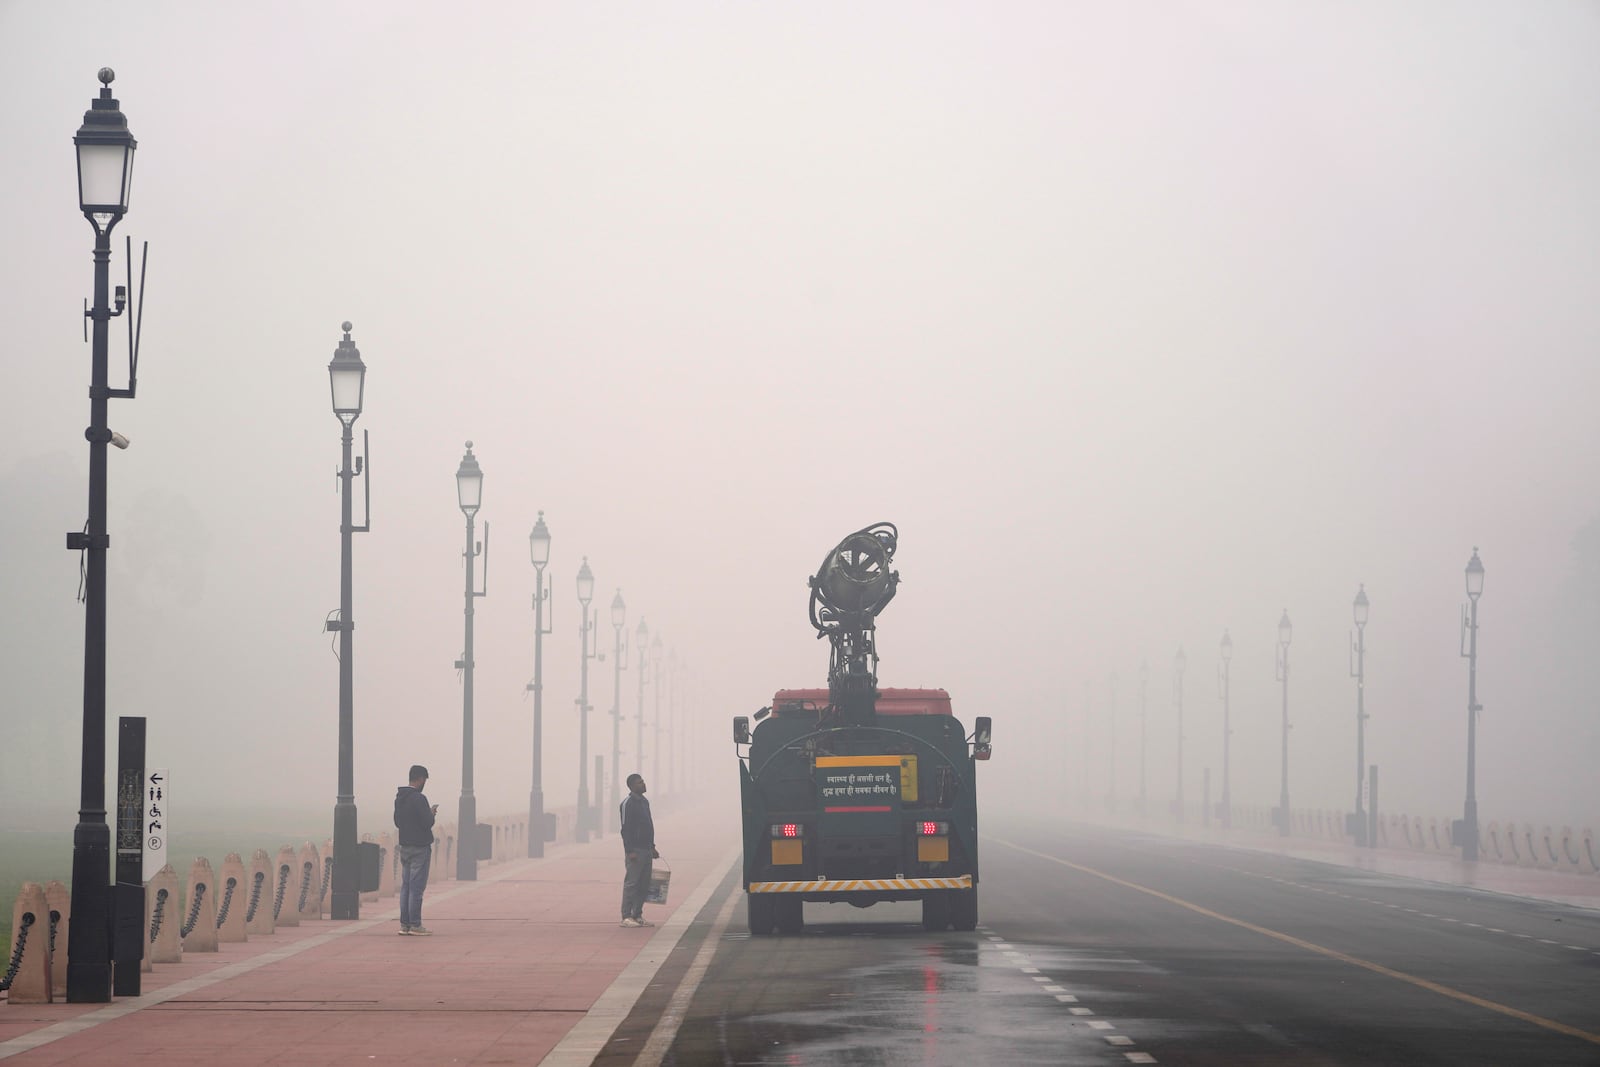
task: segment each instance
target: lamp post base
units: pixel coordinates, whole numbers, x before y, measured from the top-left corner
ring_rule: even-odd
[[[360,905],[358,888],[360,875],[356,840],[357,810],[353,801],[338,801],[334,813],[332,893],[330,907],[330,918],[334,920],[359,920]]]
[[[544,854],[544,816],[542,790],[535,790],[530,793],[527,839],[527,854],[529,858],[542,858]]]
[[[67,978],[67,999],[69,1003],[106,1003],[112,1000],[112,970],[110,958],[110,830],[104,822],[81,822],[75,827],[71,896],[76,905],[69,919]]]
[[[462,796],[459,803],[459,815],[457,833],[457,862],[456,877],[458,881],[476,881],[477,875],[476,841],[477,832],[475,796]]]

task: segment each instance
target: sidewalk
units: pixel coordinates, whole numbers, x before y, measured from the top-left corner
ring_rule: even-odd
[[[699,887],[714,885],[739,842],[737,802],[718,797],[675,811],[670,797],[657,804],[658,843],[673,872],[669,904],[645,908],[656,929],[625,929],[618,927],[622,862],[620,840],[612,833],[585,845],[550,846],[545,857],[481,866],[478,882],[433,884],[425,899],[423,916],[434,937],[399,937],[395,899],[364,903],[360,921],[314,921],[146,972],[143,997],[116,999],[109,1005],[0,1005],[0,1055],[22,1065],[118,1063],[176,1065],[537,1063],[556,1047],[636,959],[653,974],[693,915],[683,910]]]

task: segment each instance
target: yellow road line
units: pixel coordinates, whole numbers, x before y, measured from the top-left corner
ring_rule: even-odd
[[[995,843],[1156,898],[1193,912],[1368,971],[1398,980],[1446,997],[1523,1021],[1539,1027],[1600,1045],[1600,1035],[1452,988],[1277,931],[1219,913],[1166,893],[1002,839],[992,839]]]

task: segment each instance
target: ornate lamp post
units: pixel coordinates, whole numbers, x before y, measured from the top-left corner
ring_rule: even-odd
[[[464,610],[465,653],[454,665],[463,672],[463,714],[462,781],[458,812],[457,847],[457,879],[463,881],[476,880],[477,856],[477,831],[475,797],[473,789],[473,713],[474,671],[473,630],[476,598],[486,595],[488,525],[486,521],[483,546],[474,541],[474,520],[481,503],[483,474],[472,452],[472,441],[467,441],[465,453],[456,473],[459,506],[466,518]],[[477,591],[474,573],[474,561],[480,553],[484,554],[484,590]]]
[[[1460,653],[1469,660],[1468,732],[1466,793],[1463,818],[1459,838],[1464,860],[1475,863],[1478,858],[1478,826],[1475,790],[1475,729],[1476,717],[1481,708],[1476,699],[1477,619],[1477,604],[1483,590],[1484,569],[1475,546],[1473,554],[1465,569],[1466,592],[1470,602],[1470,610],[1464,607],[1462,614],[1463,642],[1471,642]]]
[[[1280,799],[1277,822],[1280,836],[1288,836],[1291,823],[1289,805],[1288,774],[1288,737],[1290,726],[1288,713],[1289,661],[1288,652],[1292,636],[1292,627],[1285,608],[1282,614],[1277,630],[1276,677],[1282,684],[1282,766]]]
[[[109,305],[109,234],[127,210],[136,143],[109,87],[115,72],[103,67],[98,76],[103,86],[76,135],[80,209],[94,228],[94,304],[85,315],[92,321],[91,412],[85,436],[90,446],[88,517],[84,531],[67,533],[67,549],[84,551],[85,630],[80,809],[74,832],[66,998],[72,1003],[102,1003],[111,1000],[112,980],[110,942],[110,833],[105,810],[105,689],[106,655],[107,446],[114,438],[107,424],[109,398],[133,396],[133,382],[126,391],[109,388],[108,321],[124,311],[126,294],[119,286],[115,311]]]
[[[1364,723],[1367,716],[1364,710],[1364,628],[1368,619],[1369,601],[1361,584],[1353,602],[1353,619],[1357,631],[1352,641],[1352,656],[1351,675],[1357,679],[1357,775],[1354,818],[1352,822],[1353,835],[1358,846],[1366,845],[1366,819],[1364,813],[1365,760],[1364,753]]]
[[[1142,659],[1138,671],[1140,686],[1140,760],[1139,813],[1142,818],[1147,811],[1146,766],[1147,732],[1147,705],[1146,694],[1149,672],[1148,663]]]
[[[649,629],[645,621],[642,617],[636,631],[638,655],[637,667],[638,673],[638,687],[636,725],[636,749],[635,756],[639,773],[643,773],[644,761],[644,693],[646,681]]]
[[[614,830],[620,831],[620,696],[621,674],[626,668],[627,649],[625,628],[626,608],[622,595],[618,588],[610,608],[615,640],[614,647],[614,676],[612,717],[613,721],[613,743],[610,779],[610,812],[608,819]]]
[[[587,735],[588,697],[588,662],[597,656],[589,648],[589,635],[596,625],[590,610],[594,586],[594,577],[584,556],[576,581],[578,598],[581,606],[581,662],[579,707],[580,713],[580,739],[576,839],[580,844],[589,841],[589,829],[593,814],[589,804]]]
[[[1174,659],[1174,699],[1177,712],[1177,791],[1175,803],[1175,813],[1178,823],[1184,822],[1183,749],[1184,734],[1183,727],[1183,683],[1186,666],[1186,655],[1181,645]]]
[[[353,792],[353,674],[352,541],[354,532],[368,532],[368,522],[357,528],[353,523],[352,478],[362,473],[363,460],[353,460],[353,424],[363,409],[365,366],[351,337],[351,322],[341,323],[344,334],[329,365],[332,408],[342,425],[340,482],[341,488],[341,572],[339,617],[326,623],[326,628],[339,633],[339,694],[337,792],[334,819],[331,919],[359,919],[359,864],[357,858],[357,812]]]
[[[663,643],[658,631],[651,644],[652,676],[654,692],[652,767],[652,777],[661,780],[662,762],[661,730],[662,724],[661,708]]]
[[[548,563],[551,537],[541,509],[529,539],[531,561],[536,571],[536,587],[531,601],[536,615],[533,681],[526,687],[534,693],[532,768],[529,808],[528,856],[533,859],[543,857],[545,843],[542,780],[542,637],[551,631],[545,627],[543,604],[550,596],[543,570]]]
[[[1224,731],[1223,774],[1220,807],[1220,820],[1224,829],[1231,828],[1230,757],[1231,730],[1230,717],[1230,666],[1233,649],[1231,637],[1226,629],[1220,644],[1219,678],[1221,695],[1224,705]]]

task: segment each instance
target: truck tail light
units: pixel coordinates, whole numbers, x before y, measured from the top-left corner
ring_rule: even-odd
[[[804,824],[784,823],[782,824],[771,824],[770,831],[772,839],[795,839],[804,837]]]
[[[916,824],[916,831],[918,836],[947,836],[949,832],[949,824],[945,822],[923,821]]]

